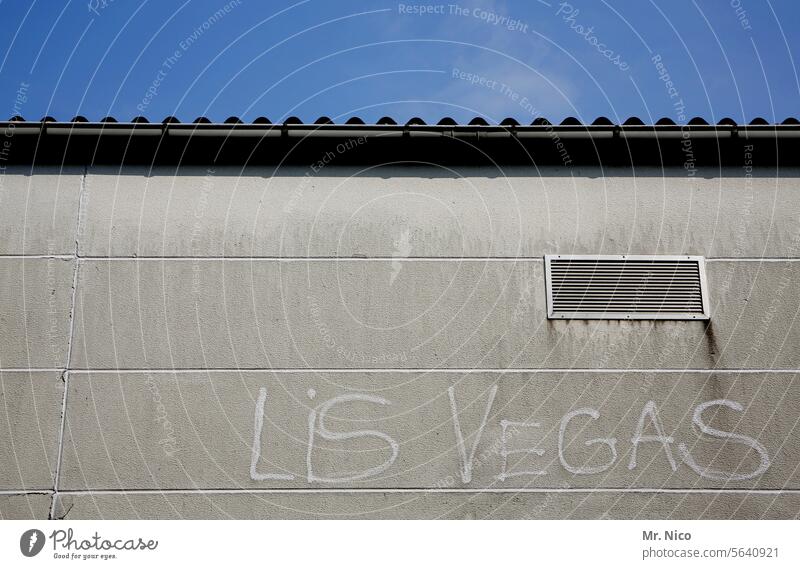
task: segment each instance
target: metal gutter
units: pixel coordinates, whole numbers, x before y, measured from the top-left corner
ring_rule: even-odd
[[[413,138],[427,138],[440,136],[490,138],[546,138],[556,136],[563,139],[584,139],[588,140],[614,138],[631,139],[661,139],[692,138],[721,139],[738,136],[748,138],[800,138],[800,125],[688,125],[523,125],[512,126],[450,125],[417,125],[277,124],[273,125],[210,123],[151,123],[51,122],[39,123],[0,121],[0,129],[22,135],[38,134],[68,136],[152,136],[203,137],[253,137],[257,138],[286,136],[291,138],[382,137],[405,136]]]
[[[567,166],[590,165],[635,167],[641,165],[682,166],[689,170],[705,164],[740,165],[746,153],[757,165],[799,166],[800,157],[800,124],[707,125],[573,124],[550,125],[366,124],[241,123],[119,122],[32,122],[8,121],[0,123],[5,135],[4,164],[158,164],[267,164],[315,164],[324,156],[334,155],[337,164],[381,164],[390,161],[471,165],[526,164]]]

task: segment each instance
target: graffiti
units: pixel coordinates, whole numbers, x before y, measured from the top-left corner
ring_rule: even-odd
[[[509,427],[516,430],[542,427],[539,423],[531,422],[533,423],[517,422],[503,420],[501,423],[501,436],[502,446],[501,455],[503,459],[501,471],[497,478],[502,481],[512,477],[525,476],[538,476],[547,474],[545,470],[525,471],[508,471],[508,457],[515,455],[525,455],[531,453],[540,457],[544,455],[545,451],[541,449],[533,448],[511,449],[507,448]]]
[[[326,428],[326,416],[332,407],[350,402],[366,402],[381,405],[390,405],[389,401],[383,398],[364,394],[346,394],[329,399],[308,413],[308,440],[306,462],[306,478],[308,482],[341,483],[374,477],[386,470],[394,463],[399,453],[399,444],[387,434],[374,430],[360,430],[348,432],[337,432]],[[313,462],[315,439],[317,435],[326,441],[342,441],[373,437],[385,441],[391,449],[391,456],[379,465],[356,472],[351,472],[338,477],[323,477],[314,473]],[[295,477],[291,474],[259,473],[257,468],[261,455],[263,423],[267,394],[266,388],[261,388],[256,405],[253,446],[251,454],[250,475],[252,480],[258,481],[273,480],[291,480]],[[311,388],[308,392],[309,398],[313,399],[317,393]]]
[[[598,444],[604,444],[609,447],[611,454],[611,459],[605,464],[601,466],[573,466],[565,459],[565,433],[570,422],[573,418],[584,415],[589,416],[596,421],[600,416],[599,411],[591,408],[582,408],[565,414],[560,423],[558,443],[558,454],[559,460],[563,467],[570,473],[584,475],[601,473],[607,470],[616,462],[617,456],[616,446],[617,438],[597,438],[585,441],[585,445],[588,447]]]
[[[307,458],[307,482],[319,482],[334,483],[347,482],[374,477],[388,469],[395,461],[399,453],[399,444],[389,436],[384,433],[373,430],[361,430],[349,432],[338,432],[330,431],[325,425],[325,419],[327,414],[333,406],[352,401],[368,402],[381,405],[390,405],[389,401],[383,398],[364,394],[349,394],[335,397],[327,401],[309,413],[309,438]],[[351,472],[344,476],[333,478],[319,477],[313,473],[312,464],[312,458],[314,446],[314,438],[317,433],[324,439],[330,441],[338,441],[374,437],[385,441],[391,447],[392,455],[381,464],[358,472]]]
[[[462,463],[461,478],[464,483],[470,482],[472,478],[472,468],[475,455],[492,406],[497,392],[497,387],[495,384],[491,389],[485,412],[481,423],[476,434],[469,456],[467,456],[465,446],[463,434],[456,405],[453,385],[448,390],[448,394],[450,402],[453,424],[456,436],[459,453]]]
[[[771,463],[766,450],[760,443],[753,439],[743,435],[725,432],[708,426],[702,419],[702,415],[705,410],[714,406],[725,406],[737,411],[743,411],[743,406],[737,402],[721,399],[704,403],[696,407],[693,416],[693,422],[702,433],[723,440],[740,443],[756,451],[760,457],[760,465],[755,471],[745,474],[725,472],[700,466],[691,455],[685,443],[681,443],[678,447],[685,463],[699,475],[705,478],[721,481],[738,481],[751,479],[761,475],[768,469]]]
[[[502,482],[511,478],[559,476],[558,469],[552,470],[546,466],[561,464],[561,475],[591,476],[607,472],[620,462],[620,439],[606,432],[584,438],[583,432],[596,433],[602,412],[589,406],[567,411],[557,424],[557,448],[555,453],[532,442],[520,442],[523,434],[537,436],[549,426],[538,421],[522,421],[492,417],[499,385],[492,385],[485,394],[459,410],[454,385],[447,388],[453,437],[447,449],[456,453],[459,462],[447,477],[448,485],[454,485],[458,477],[464,485],[472,483],[476,468],[499,468],[492,477]],[[752,437],[710,426],[708,420],[713,411],[726,410],[741,413],[745,408],[735,400],[719,399],[701,403],[693,409],[692,426],[697,434],[697,441],[679,441],[666,430],[655,401],[647,401],[625,440],[629,457],[625,470],[634,471],[641,467],[637,463],[638,452],[645,445],[651,445],[656,457],[663,454],[664,466],[673,472],[686,467],[702,478],[717,481],[740,481],[756,478],[766,472],[771,463],[767,449]],[[376,429],[336,430],[327,426],[327,416],[334,407],[346,409],[348,419],[363,422],[369,420],[352,413],[351,403],[369,404],[377,410],[391,405],[391,401],[382,397],[361,393],[348,393],[330,398],[310,409],[307,416],[306,470],[303,476],[308,483],[338,484],[375,478],[381,475],[391,476],[390,470],[400,456],[401,446],[393,436]],[[313,465],[319,441],[349,443],[349,453],[361,453],[364,449],[358,443],[367,439],[376,439],[384,444],[371,452],[385,454],[372,465],[324,475],[317,473]],[[258,465],[264,459],[263,448],[271,446],[262,437],[265,418],[269,413],[266,388],[261,388],[256,404],[250,470],[250,478],[255,481],[279,480],[292,481],[300,473],[277,472],[259,472]],[[750,455],[757,456],[760,464],[749,472],[725,471],[702,465],[701,453],[694,448],[698,443],[709,444],[714,442],[726,449],[738,446]],[[483,434],[490,428],[496,433],[499,427],[499,449],[495,449],[498,461],[476,460],[476,456],[486,444]],[[470,425],[465,424],[463,413],[473,405],[480,413]],[[510,463],[510,457],[541,463],[541,467],[523,467]],[[326,460],[326,468],[335,470],[346,465],[333,460]],[[308,398],[313,401],[316,397],[316,390],[308,389]],[[580,448],[591,449],[582,460]],[[658,458],[651,458],[648,465],[657,464]],[[271,424],[286,423],[274,419]]]

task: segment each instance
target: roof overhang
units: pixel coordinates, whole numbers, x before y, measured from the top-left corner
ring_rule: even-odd
[[[646,165],[696,167],[710,165],[800,165],[800,124],[766,125],[413,125],[361,124],[273,124],[94,122],[0,122],[4,141],[0,148],[0,163],[13,164],[293,164],[373,164],[405,162],[444,164],[551,165],[571,167],[581,165],[630,166]]]

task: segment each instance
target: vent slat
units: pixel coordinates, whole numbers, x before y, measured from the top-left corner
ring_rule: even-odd
[[[697,278],[650,279],[632,280],[624,280],[617,278],[585,278],[578,275],[572,278],[553,279],[554,284],[575,284],[576,279],[580,279],[579,284],[584,284],[588,286],[596,284],[611,285],[617,283],[625,285],[639,285],[653,283],[653,284],[668,285],[672,283],[697,286]]]
[[[688,304],[696,304],[703,305],[698,296],[694,299],[677,301],[673,300],[668,297],[640,297],[628,296],[611,299],[590,295],[573,295],[565,297],[559,296],[555,303],[565,302],[600,303],[608,304],[612,303],[619,304],[631,304],[635,303],[640,304],[679,304],[683,305]]]
[[[548,297],[548,318],[624,319],[628,318],[645,319],[707,319],[708,300],[705,296],[705,275],[702,257],[675,257],[597,256],[565,257],[549,256],[545,258]]]
[[[581,292],[582,291],[591,291],[596,293],[611,292],[616,292],[620,293],[631,292],[635,293],[640,291],[644,287],[632,287],[607,285],[599,286],[569,285],[561,285],[563,286],[554,285],[553,289],[564,294]],[[648,294],[654,294],[660,292],[668,294],[681,292],[688,293],[693,291],[700,292],[699,288],[692,285],[684,285],[686,286],[654,287],[648,287]]]
[[[682,265],[686,259],[678,259],[671,261],[663,261],[656,258],[636,259],[632,257],[628,258],[612,259],[605,257],[599,262],[595,259],[552,259],[552,266],[563,265],[598,264],[602,264],[606,266],[621,265],[635,266],[642,265],[654,266],[673,265]]]
[[[657,271],[645,269],[628,269],[624,267],[612,270],[602,267],[592,269],[582,268],[552,269],[552,274],[557,275],[567,275],[584,274],[588,275],[595,274],[619,274],[623,272],[627,275],[636,276],[646,275],[663,276],[669,276],[674,274],[681,275],[697,275],[697,270],[672,269],[665,271]]]
[[[685,307],[694,306],[701,308],[703,303],[677,302],[642,301],[638,302],[634,300],[630,301],[625,301],[619,302],[603,300],[595,300],[575,299],[573,300],[567,300],[556,302],[554,306],[559,306],[572,305],[576,306],[597,305],[614,305],[622,307],[629,306],[680,306]]]
[[[697,274],[697,270],[675,269],[663,270],[641,269],[621,267],[617,268],[601,267],[588,268],[580,267],[575,267],[571,268],[563,268],[551,269],[554,274],[591,274],[595,273],[608,274],[618,274],[624,271],[626,274],[637,275],[648,274],[666,276],[673,274]]]
[[[620,272],[608,272],[596,271],[590,272],[573,271],[562,273],[556,272],[552,273],[553,277],[562,278],[573,278],[580,276],[587,278],[611,278],[637,280],[652,279],[691,278],[696,278],[698,273],[636,273],[632,272],[625,274],[620,274]]]
[[[600,270],[622,270],[620,269],[639,271],[670,272],[668,271],[697,271],[692,267],[683,267],[679,265],[630,265],[626,264],[610,265],[602,265],[594,264],[588,265],[584,264],[580,265],[565,264],[552,266],[552,270],[579,270],[583,271]]]
[[[676,271],[664,272],[642,271],[640,272],[621,269],[618,271],[608,271],[604,270],[586,271],[582,270],[568,271],[553,271],[553,276],[557,276],[572,277],[578,275],[590,276],[594,275],[603,276],[616,276],[620,278],[645,278],[649,277],[660,278],[669,278],[675,276],[682,276],[693,277],[698,274],[694,271]],[[619,274],[624,271],[626,274]]]
[[[684,301],[654,300],[646,300],[630,298],[626,299],[612,300],[600,298],[590,298],[572,297],[574,298],[560,299],[553,303],[555,305],[571,303],[580,304],[616,304],[624,306],[627,305],[667,305],[671,304],[676,305],[694,305],[703,306],[699,300],[695,301]]]

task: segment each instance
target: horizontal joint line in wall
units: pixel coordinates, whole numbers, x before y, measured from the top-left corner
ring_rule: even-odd
[[[685,369],[671,368],[563,368],[177,368],[173,369],[161,368],[148,369],[144,368],[85,368],[65,370],[70,374],[115,373],[155,374],[188,373],[346,373],[453,373],[457,374],[476,373],[584,373],[727,373],[737,374],[776,373],[799,374],[800,369],[738,369],[722,368],[718,369],[702,368],[689,368]],[[40,370],[21,370],[25,371],[42,371]]]
[[[800,494],[800,489],[753,489],[721,488],[284,488],[255,488],[251,489],[239,488],[218,488],[214,489],[109,489],[87,490],[59,490],[58,495],[140,494],[144,495],[195,494],[280,494],[284,493],[305,494],[360,494],[387,493],[400,494],[423,493],[463,493],[468,494],[491,493],[503,494],[516,493],[535,493],[539,494],[556,493],[650,493],[673,494],[765,494],[769,495],[792,494]]]
[[[165,256],[161,257],[145,256],[129,256],[125,257],[115,256],[106,257],[100,256],[79,256],[79,259],[89,261],[227,261],[309,262],[344,261],[376,261],[380,262],[391,261],[447,261],[451,262],[470,261],[507,262],[511,261],[542,262],[542,256],[534,257],[511,256],[503,257],[456,257],[452,256],[432,257],[350,256],[220,256]]]
[[[800,262],[800,258],[796,257],[710,257],[706,258],[706,262]]]
[[[0,259],[44,259],[100,261],[255,261],[295,262],[323,261],[427,261],[436,262],[440,261],[459,262],[463,261],[478,262],[507,262],[514,261],[543,262],[543,255],[533,256],[378,256],[361,256],[357,255],[345,256],[166,256],[92,256],[68,254],[0,254]],[[706,257],[706,262],[800,262],[800,257]]]
[[[56,372],[63,373],[69,371],[68,369],[64,368],[38,368],[35,367],[31,368],[0,368],[0,373],[9,372]]]
[[[4,254],[0,255],[0,259],[46,259],[69,260],[73,260],[77,257],[73,254]]]

